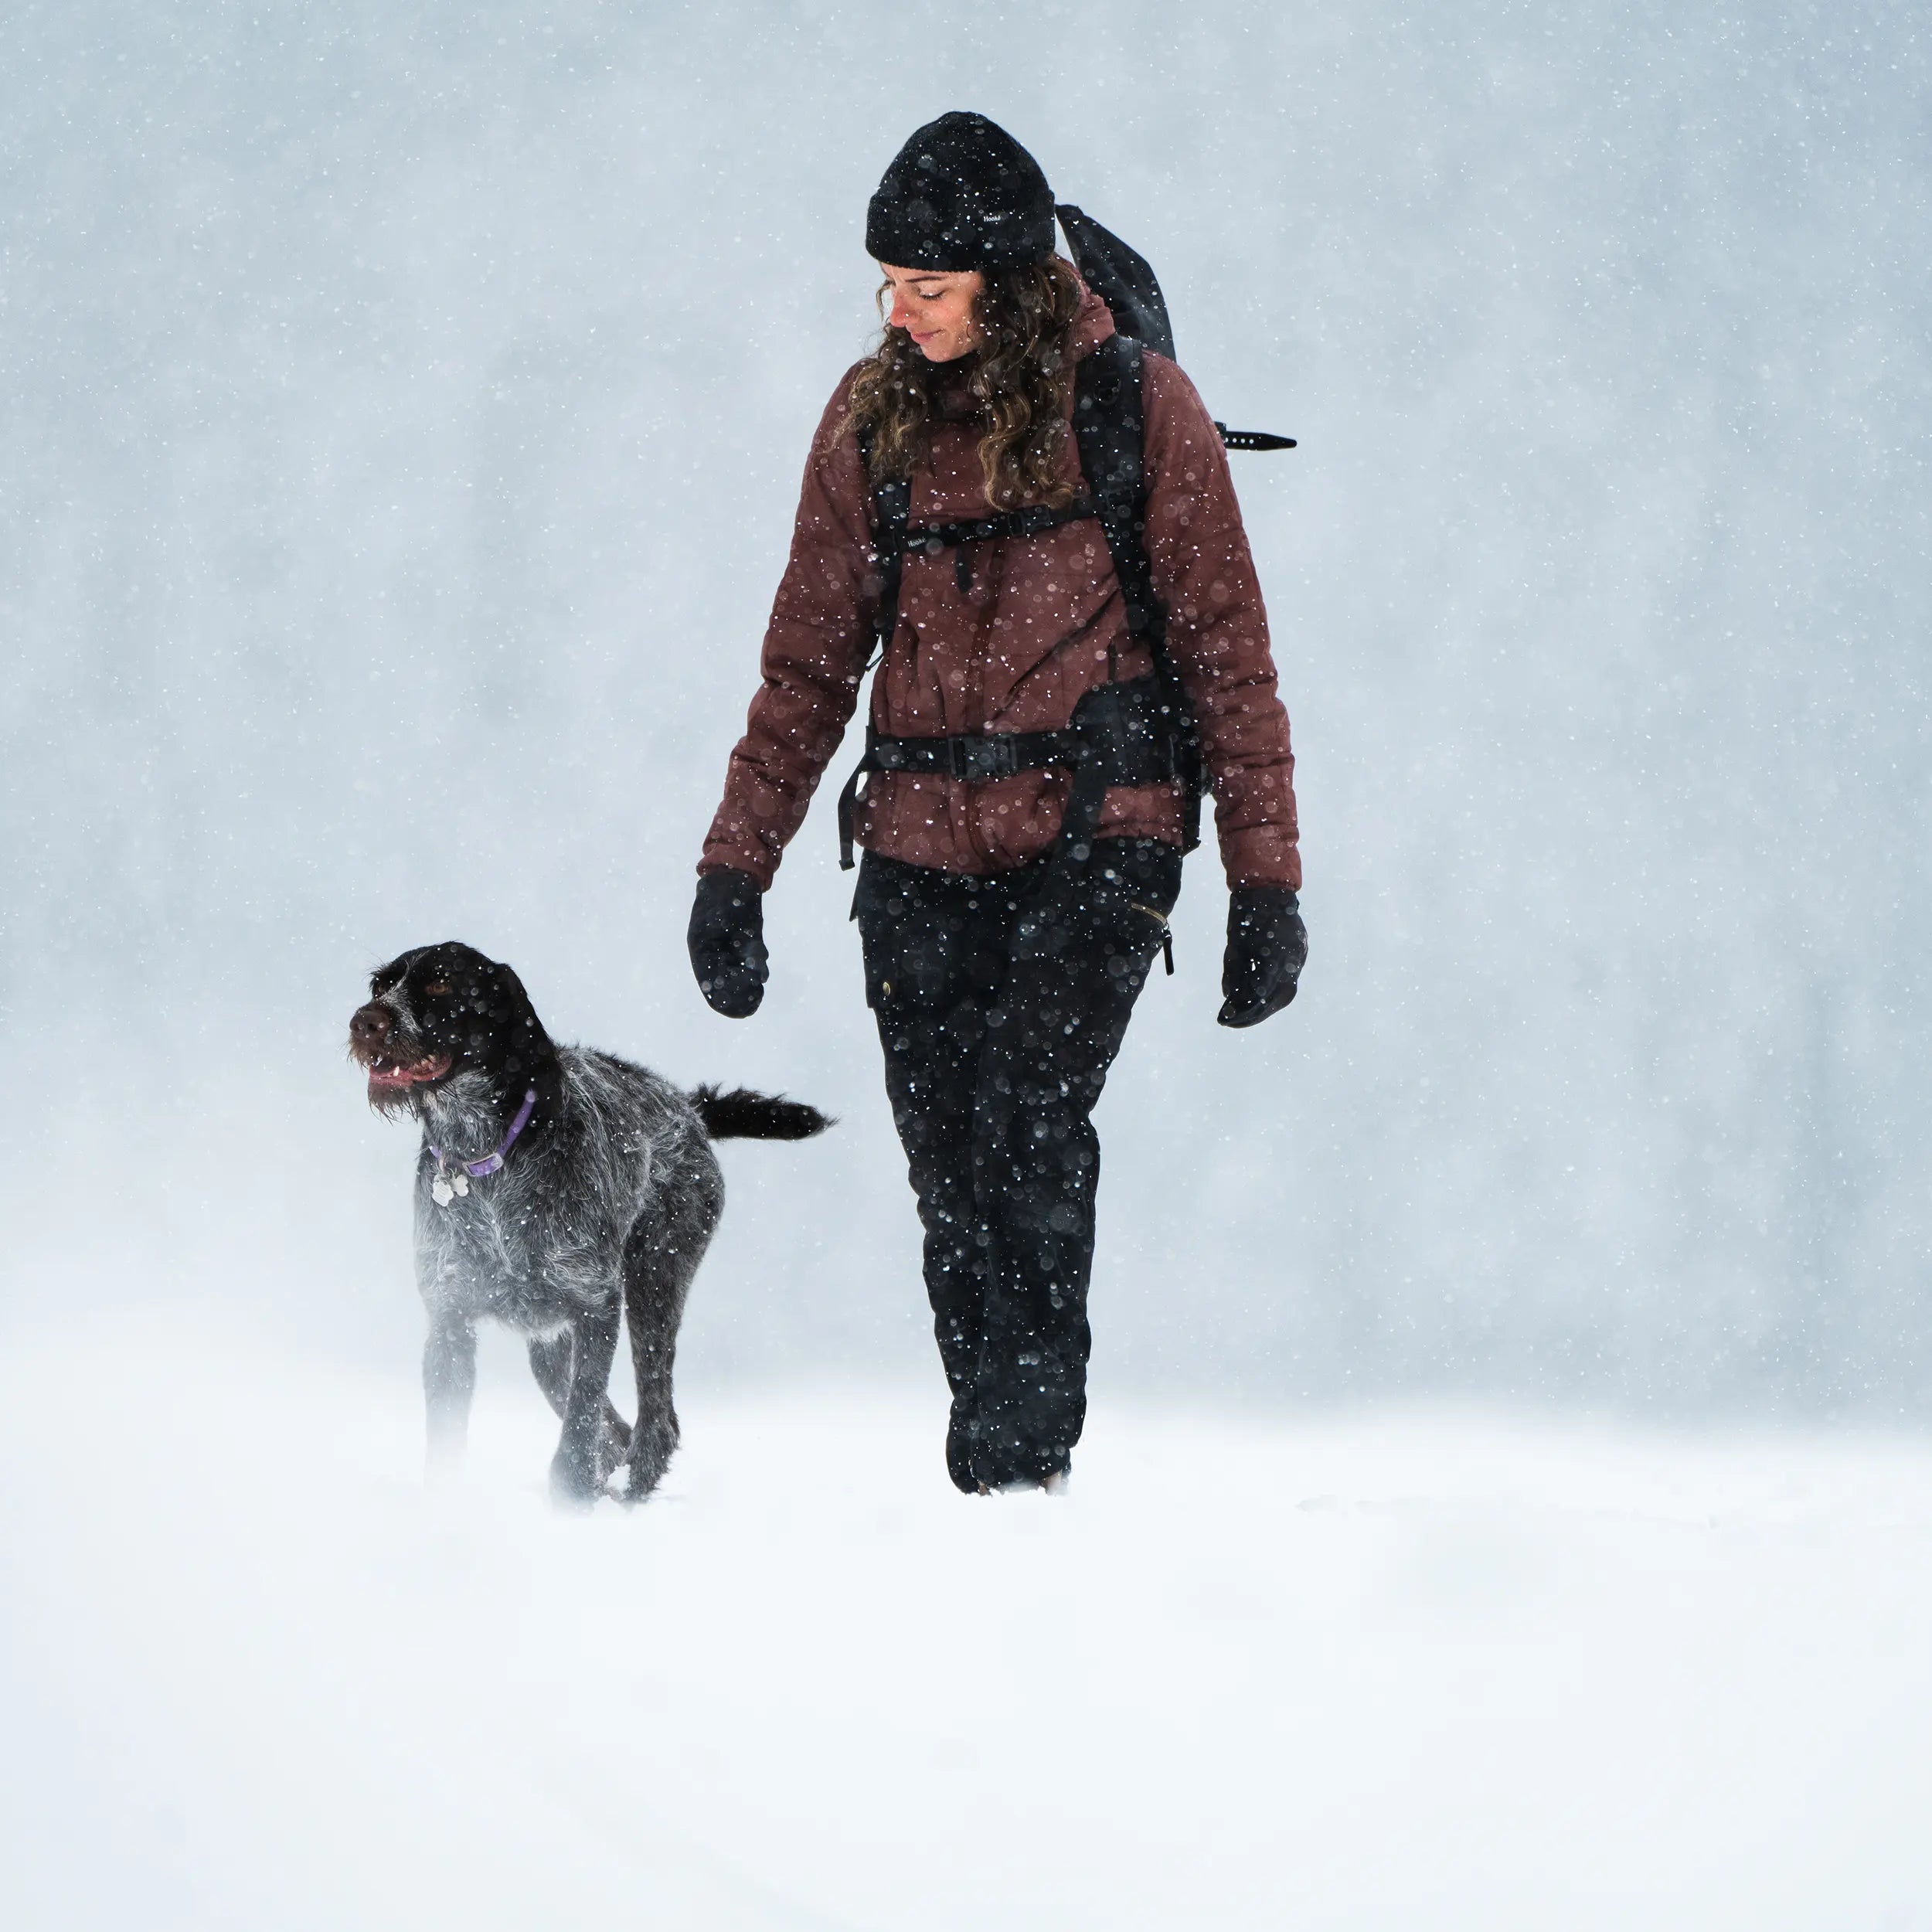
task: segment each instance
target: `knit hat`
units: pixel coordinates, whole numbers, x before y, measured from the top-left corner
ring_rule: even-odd
[[[1043,261],[1055,253],[1055,208],[1051,191],[1037,162],[1011,135],[982,115],[956,111],[918,129],[893,158],[868,207],[866,247],[873,259],[896,267],[955,272]]]

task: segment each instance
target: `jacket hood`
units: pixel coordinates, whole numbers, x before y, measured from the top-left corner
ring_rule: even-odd
[[[1083,279],[1080,281],[1081,304],[1076,318],[1071,343],[1077,359],[1083,358],[1096,347],[1117,332],[1114,320],[1106,303],[1088,287]]]

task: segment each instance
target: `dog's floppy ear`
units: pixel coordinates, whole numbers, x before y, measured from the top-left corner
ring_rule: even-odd
[[[508,964],[490,961],[489,972],[494,997],[491,1008],[492,1016],[513,1022],[526,1017],[535,1020],[534,1009],[519,975]]]
[[[498,1023],[505,1048],[505,1069],[512,1074],[529,1074],[554,1056],[554,1049],[517,973],[506,964],[492,962],[491,1017]]]

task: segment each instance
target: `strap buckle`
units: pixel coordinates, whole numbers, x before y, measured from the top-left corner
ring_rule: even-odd
[[[947,740],[950,775],[956,779],[978,784],[1014,775],[1019,769],[1014,733],[994,733],[955,736]]]

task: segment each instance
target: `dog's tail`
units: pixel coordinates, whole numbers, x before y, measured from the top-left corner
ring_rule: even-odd
[[[695,1088],[690,1097],[708,1136],[714,1140],[733,1138],[791,1141],[813,1137],[835,1124],[834,1120],[808,1105],[740,1088],[725,1094],[708,1085]]]

